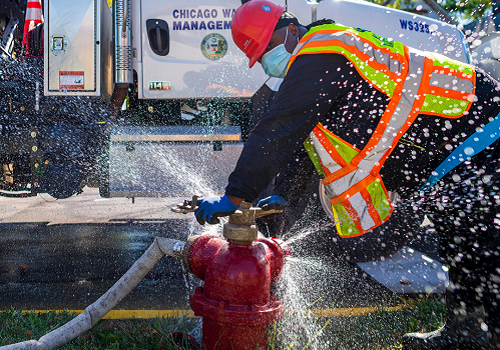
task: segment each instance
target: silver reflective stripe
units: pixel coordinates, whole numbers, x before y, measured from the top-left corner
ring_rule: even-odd
[[[472,93],[474,88],[473,83],[469,80],[465,79],[461,79],[455,76],[448,76],[450,75],[434,72],[433,72],[431,76],[430,83],[430,87],[435,86],[460,92],[463,91],[463,92]]]
[[[407,76],[403,88],[403,94],[393,114],[388,123],[380,140],[359,163],[358,166],[370,172],[382,159],[387,150],[391,148],[394,141],[398,135],[398,133],[405,125],[409,116],[412,111],[416,98],[424,98],[418,95],[418,91],[422,78],[421,70],[423,69],[425,57],[422,52],[410,50],[410,62]]]
[[[311,132],[309,136],[311,142],[320,158],[322,165],[326,167],[331,173],[333,173],[341,169],[343,167],[336,163],[328,152],[323,146],[314,133],[315,132]]]
[[[399,61],[395,60],[391,60],[390,63],[390,71],[393,73],[400,74],[401,70],[402,70],[401,63]]]
[[[360,193],[357,193],[348,199],[351,205],[356,211],[360,219],[361,225],[364,230],[368,230],[375,226],[375,222],[371,217],[368,211],[367,203],[361,195]]]
[[[357,169],[350,173],[342,177],[337,180],[325,185],[325,190],[329,196],[330,194],[332,199],[344,193],[348,189],[355,185],[359,182],[366,178],[370,173],[360,168]]]

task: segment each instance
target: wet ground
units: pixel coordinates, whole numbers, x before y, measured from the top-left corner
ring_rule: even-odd
[[[138,198],[134,200],[123,198],[100,199],[96,189],[86,188],[83,194],[63,200],[56,200],[44,194],[31,198],[18,199],[0,198],[0,309],[66,309],[81,310],[96,300],[118,280],[144,252],[156,236],[174,238],[183,240],[193,234],[200,234],[207,230],[211,233],[219,233],[221,226],[200,227],[191,215],[170,213],[170,207],[179,202],[182,198]],[[289,261],[282,283],[275,291],[285,299],[299,300],[305,305],[321,299],[315,306],[321,308],[339,308],[394,304],[399,303],[399,297],[368,276],[355,265],[316,252],[315,255],[296,256]],[[181,262],[176,258],[164,257],[137,287],[115,308],[129,310],[165,310],[188,309],[188,296],[200,282],[195,277],[185,274]]]

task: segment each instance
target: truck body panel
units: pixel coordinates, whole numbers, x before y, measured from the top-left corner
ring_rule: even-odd
[[[139,98],[151,99],[164,98],[201,98],[250,97],[264,82],[266,78],[261,70],[248,70],[246,58],[233,42],[230,29],[232,16],[241,2],[237,0],[204,2],[191,0],[180,3],[170,2],[159,8],[157,1],[151,0],[141,0],[141,27],[142,63],[142,95],[139,89]],[[153,50],[155,46],[153,29],[148,29],[147,24],[151,20],[163,21],[168,29],[169,40],[169,54],[161,55]]]
[[[404,11],[385,7],[359,0],[324,0],[318,3],[318,18],[330,18],[343,25],[357,27],[367,30],[390,40],[397,41],[417,49],[439,53],[463,62],[469,62],[468,51],[462,32],[455,26],[434,19]],[[295,12],[302,13],[306,10],[302,1],[290,4],[290,11],[294,14],[295,6],[299,6]]]

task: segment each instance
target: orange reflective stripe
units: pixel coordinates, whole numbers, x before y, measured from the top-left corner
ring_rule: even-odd
[[[330,34],[342,32],[342,33],[347,35],[354,36],[363,42],[368,44],[373,47],[378,49],[383,52],[389,53],[391,58],[393,58],[401,62],[405,62],[405,58],[401,55],[390,50],[389,48],[376,45],[377,44],[366,39],[361,36],[359,36],[355,33],[342,29],[338,30],[328,29],[326,30],[320,30],[307,34],[302,37],[300,41],[306,41],[311,37],[317,34]]]
[[[348,213],[353,221],[355,226],[359,232],[364,233],[365,231],[362,227],[360,218],[357,212],[352,206],[349,201],[345,201],[342,205]],[[332,200],[332,204],[333,206],[333,202]]]
[[[354,185],[344,192],[336,197],[331,199],[331,201],[332,205],[341,203],[347,200],[354,195],[367,187],[370,183],[374,181],[376,177],[370,174],[365,178],[356,184]]]
[[[389,103],[376,128],[368,142],[361,152],[353,159],[351,163],[355,165],[358,165],[360,161],[364,159],[379,142],[384,135],[384,133],[389,121],[398,105],[401,97],[399,90],[402,90],[402,86],[398,85],[396,87],[397,93],[395,93],[396,98],[392,98]],[[381,166],[381,163],[380,166],[375,166],[373,170],[377,173]],[[371,172],[374,173],[374,171]]]
[[[343,177],[351,172],[356,170],[357,169],[358,169],[355,165],[351,164],[349,164],[344,167],[333,173],[331,173],[326,176],[321,180],[324,185],[330,184],[331,183]]]
[[[341,238],[351,238],[358,237],[368,232],[369,231],[363,231],[361,232],[356,234],[348,235],[340,235]]]
[[[435,68],[431,71],[434,73],[438,73],[448,75],[457,75],[457,73],[462,73],[462,78],[469,80],[471,80],[474,76],[461,71],[456,69],[449,68],[436,66],[432,65]],[[474,73],[475,75],[475,70]]]
[[[324,133],[320,128],[316,129],[316,126],[313,130],[314,133],[322,145],[327,151],[335,162],[337,162],[340,166],[345,167],[349,164],[344,160],[344,159],[339,153],[335,147],[330,143],[327,137]]]
[[[326,30],[320,30],[313,32],[308,32],[302,37],[301,41],[303,40],[307,40],[314,35],[319,34],[329,34],[334,33],[341,32],[344,30],[340,30],[328,29]]]
[[[474,96],[475,96],[476,84],[476,70],[474,70],[473,77],[472,76],[471,81],[473,81],[473,87],[472,98],[473,99],[469,100],[469,107],[468,105],[467,110],[469,110],[472,104]]]
[[[374,60],[373,61],[371,56],[359,50],[354,46],[348,45],[343,42],[339,40],[329,40],[327,41],[315,41],[304,44],[301,50],[310,48],[321,47],[330,47],[334,46],[341,47],[362,59],[365,63],[373,68],[378,70],[384,73],[388,76],[393,80],[399,79],[400,77],[398,74],[390,71],[388,66],[380,63]],[[303,52],[300,54],[308,54],[329,53],[333,53],[329,48],[324,50],[316,50],[313,52]],[[383,51],[382,49],[379,50]]]
[[[361,195],[367,204],[367,208],[368,212],[375,223],[376,227],[382,224],[383,222],[381,219],[380,215],[374,206],[370,194],[366,188],[365,188],[360,191]]]
[[[332,174],[328,168],[324,166],[321,162],[321,161],[320,159],[320,164],[326,177],[330,176]]]
[[[425,59],[424,60],[424,67],[419,92],[426,93],[428,92],[428,90],[424,88],[429,87],[430,89],[430,82],[432,74],[434,70],[433,60],[426,55]]]

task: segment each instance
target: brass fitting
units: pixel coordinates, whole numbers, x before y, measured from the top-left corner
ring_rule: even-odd
[[[256,212],[261,208],[253,208],[250,202],[243,202],[240,206],[238,210],[229,217],[229,221],[223,226],[223,235],[227,240],[240,245],[251,245],[253,241],[258,238],[258,230],[254,222],[256,216]]]

